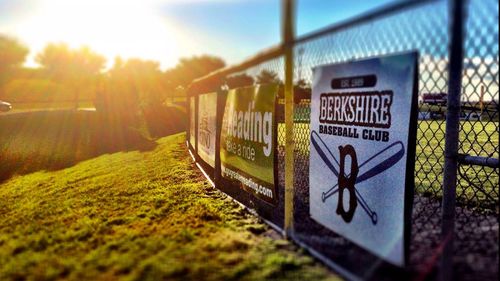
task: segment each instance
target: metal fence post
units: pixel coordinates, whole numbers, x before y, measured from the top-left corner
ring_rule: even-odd
[[[221,171],[220,148],[220,141],[222,126],[222,122],[225,104],[226,98],[226,91],[218,90],[217,93],[216,119],[216,128],[215,159],[215,167],[214,183],[216,187],[220,188],[221,180]]]
[[[291,235],[293,231],[293,215],[294,177],[294,150],[293,131],[294,106],[293,83],[293,55],[294,29],[294,0],[282,0],[282,36],[285,53],[285,75],[284,79],[285,113],[285,189],[285,208],[284,229],[287,236]]]
[[[195,129],[194,131],[195,135],[194,139],[195,141],[194,149],[195,153],[195,157],[196,161],[199,161],[198,150],[198,119],[199,105],[198,94],[194,94],[196,95],[193,95],[195,103],[195,115],[194,113]]]
[[[452,280],[453,268],[453,245],[455,221],[455,207],[458,161],[459,125],[461,84],[462,80],[464,46],[463,48],[465,15],[464,10],[464,0],[452,0],[450,3],[450,26],[449,30],[450,34],[449,59],[449,85],[447,103],[445,149],[445,158],[443,184],[442,215],[442,237],[443,249],[441,257],[439,275],[439,280]]]

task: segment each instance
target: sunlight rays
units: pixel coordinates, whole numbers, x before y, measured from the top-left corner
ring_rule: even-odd
[[[182,50],[186,48],[182,34],[178,27],[160,15],[154,1],[76,0],[71,1],[57,0],[47,0],[35,5],[32,12],[13,30],[22,38],[27,38],[28,44],[38,51],[48,42],[66,42],[73,47],[87,45],[99,53],[105,55],[108,60],[108,67],[112,62],[114,57],[119,56],[124,58],[139,57],[145,59],[160,60],[162,68],[174,65],[177,60],[182,54]]]

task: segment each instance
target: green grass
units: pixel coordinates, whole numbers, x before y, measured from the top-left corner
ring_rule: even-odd
[[[335,279],[325,269],[284,240],[270,238],[268,228],[223,195],[209,187],[193,166],[186,152],[183,133],[154,141],[143,137],[129,127],[113,123],[106,124],[95,112],[51,112],[0,116],[0,276],[0,280],[51,280],[55,279],[76,280],[263,280],[314,280]],[[443,121],[421,121],[419,125],[417,140],[416,182],[418,192],[440,197],[441,191],[445,125]],[[494,123],[476,122],[462,122],[462,151],[472,150],[483,156],[498,157],[498,130]],[[491,199],[470,187],[470,183],[461,180],[458,189],[460,203],[491,206]],[[488,191],[498,187],[498,174],[486,169],[463,169],[465,174],[481,182],[475,182]],[[305,153],[308,149],[308,124],[299,124],[300,134],[296,139],[297,148]]]
[[[438,198],[442,197],[442,190],[441,186],[443,179],[444,157],[444,142],[446,125],[444,120],[440,121],[419,121],[417,133],[416,162],[415,166],[416,176],[415,180],[417,192],[426,195],[434,196]],[[457,202],[462,205],[484,209],[496,210],[498,201],[498,187],[499,179],[498,170],[486,167],[461,165],[460,171],[465,177],[459,175],[459,181],[457,187]],[[493,122],[471,121],[460,121],[460,130],[459,153],[469,154],[473,156],[491,157],[498,158],[499,137],[498,128],[498,123]],[[471,182],[480,188],[474,187]]]
[[[211,188],[194,167],[186,152],[184,133],[157,140],[154,148],[147,151],[134,150],[101,155],[66,168],[57,170],[41,170],[23,175],[15,175],[0,184],[0,280],[264,280],[316,280],[337,279],[325,269],[284,240],[270,238],[268,228],[225,196]]]
[[[0,116],[0,159],[1,163],[0,174],[0,182],[16,174],[27,174],[42,169],[55,170],[71,166],[80,161],[94,157],[103,153],[140,149],[144,150],[151,149],[155,146],[154,142],[146,139],[140,131],[132,128],[117,119],[112,120],[95,112],[75,111],[40,111]]]

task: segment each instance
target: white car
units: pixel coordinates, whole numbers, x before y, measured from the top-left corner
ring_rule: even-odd
[[[0,112],[6,112],[10,110],[11,110],[12,106],[10,103],[6,102],[0,100]]]

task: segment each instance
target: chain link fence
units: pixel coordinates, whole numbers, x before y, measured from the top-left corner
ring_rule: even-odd
[[[403,8],[382,10],[297,39],[294,45],[294,129],[295,155],[294,237],[297,241],[332,261],[335,268],[355,272],[353,278],[385,280],[389,271],[393,277],[425,279],[435,277],[443,242],[441,236],[445,130],[446,126],[446,104],[441,102],[429,102],[426,97],[430,94],[447,93],[450,37],[449,1],[423,1],[402,3]],[[407,268],[402,270],[391,267],[346,239],[326,229],[311,219],[309,215],[309,168],[310,134],[309,128],[312,67],[320,65],[403,52],[417,49],[420,57],[419,66],[419,108],[415,165],[415,191],[412,216],[409,261]],[[468,156],[479,156],[483,159],[496,160],[483,165],[476,165],[463,160],[458,170],[454,267],[456,280],[498,280],[498,257],[499,175],[498,160],[499,156],[498,31],[498,1],[494,0],[466,1],[465,33],[462,85],[462,92],[459,151],[464,159]],[[274,55],[243,68],[237,67],[197,81],[190,94],[195,95],[222,88],[234,88],[256,84],[273,83],[284,84],[284,61],[282,53],[276,51]],[[279,92],[277,110],[277,148],[278,190],[280,198],[284,198],[285,143],[284,106],[283,93]],[[277,216],[271,222],[283,228],[283,216]],[[285,209],[281,199],[279,210]]]
[[[460,128],[459,152],[465,155],[499,158],[499,85],[498,70],[499,66],[498,39],[498,1],[469,1],[466,6],[467,18],[465,22],[464,63],[462,86],[462,106]],[[460,276],[465,279],[488,280],[498,279],[499,254],[498,250],[499,232],[498,218],[499,212],[499,168],[484,166],[465,164],[460,165],[458,171],[455,243],[455,252],[456,276]]]

